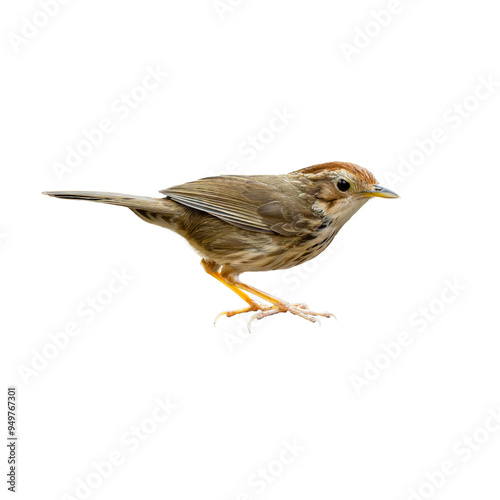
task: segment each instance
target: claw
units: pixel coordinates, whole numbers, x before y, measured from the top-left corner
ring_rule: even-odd
[[[251,324],[255,319],[259,320],[269,316],[271,316],[285,311],[282,311],[275,306],[270,306],[265,310],[261,310],[256,314],[251,317],[247,324],[248,331],[251,333]]]
[[[256,319],[262,319],[258,312],[257,314],[253,315],[249,320],[247,324],[247,328],[249,333],[252,333],[251,326],[252,322]]]
[[[213,322],[214,327],[215,327],[218,320],[221,316],[227,315],[227,313],[228,312],[224,311],[222,312],[216,316]]]
[[[331,317],[336,318],[332,313],[326,312],[319,313],[309,310],[308,306],[304,303],[290,304],[286,302],[282,302],[270,305],[265,305],[255,302],[254,303],[245,308],[237,310],[221,312],[214,320],[214,327],[220,317],[226,315],[224,316],[230,317],[238,314],[258,311],[249,320],[247,324],[248,331],[251,333],[251,326],[253,321],[262,319],[276,314],[289,312],[300,317],[312,323],[316,323],[321,327],[321,322],[318,316],[329,318]]]
[[[214,321],[214,327],[217,321],[221,316],[225,316],[230,317],[243,313],[257,311],[259,312],[250,319],[249,324],[255,316],[257,316],[262,313],[273,309],[276,307],[273,305],[263,305],[259,303],[255,302],[253,304],[248,306],[248,307],[237,310],[229,311],[224,311],[217,315]],[[279,310],[275,312],[280,312]]]

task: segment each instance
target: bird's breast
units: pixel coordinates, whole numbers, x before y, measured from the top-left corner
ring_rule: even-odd
[[[293,265],[291,267],[304,263],[314,258],[324,251],[331,243],[338,232],[338,229],[334,223],[334,221],[331,221],[322,223],[313,234],[306,238],[291,251],[296,254],[293,259]]]

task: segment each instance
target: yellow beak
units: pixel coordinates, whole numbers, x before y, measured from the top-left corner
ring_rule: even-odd
[[[371,197],[392,198],[399,198],[399,196],[394,192],[388,189],[378,185],[374,185],[371,191],[365,193],[363,194],[367,197]]]

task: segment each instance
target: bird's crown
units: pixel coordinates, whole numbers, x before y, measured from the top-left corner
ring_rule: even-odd
[[[352,163],[336,161],[315,165],[297,171],[295,172],[313,176],[319,174],[336,173],[344,172],[355,179],[368,184],[376,184],[377,182],[373,174],[368,170],[358,165]]]

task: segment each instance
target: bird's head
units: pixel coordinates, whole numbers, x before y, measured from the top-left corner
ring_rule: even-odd
[[[309,192],[317,198],[316,208],[329,217],[336,219],[343,225],[353,214],[371,198],[375,197],[384,198],[399,198],[397,194],[390,190],[379,185],[373,174],[366,169],[355,164],[343,162],[331,162],[308,167],[295,172],[310,188]]]

